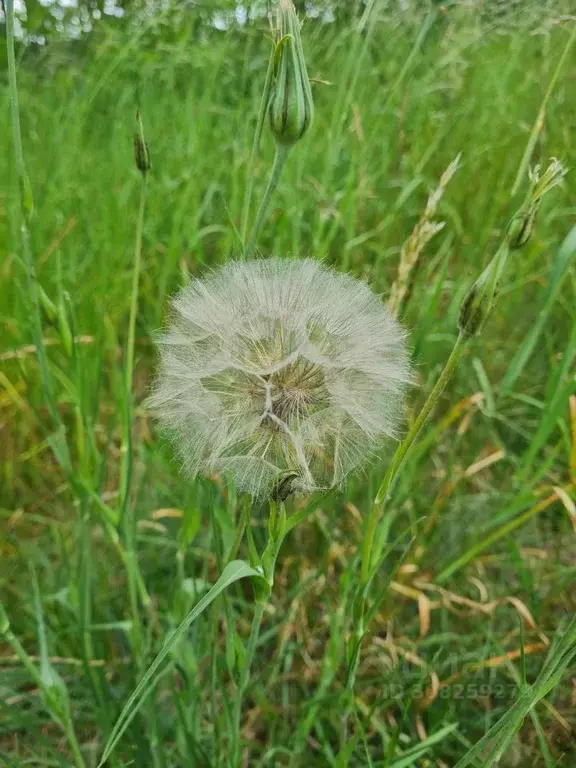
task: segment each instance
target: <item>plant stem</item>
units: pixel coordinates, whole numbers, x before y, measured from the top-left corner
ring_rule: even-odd
[[[290,148],[276,143],[276,147],[273,165],[265,192],[261,201],[251,233],[249,242],[244,251],[244,256],[249,257],[253,252],[256,246],[258,236],[273,193],[277,186]]]
[[[241,757],[241,738],[240,731],[242,706],[245,693],[250,680],[250,674],[267,598],[272,590],[274,579],[274,572],[277,558],[286,534],[286,510],[283,502],[277,507],[276,503],[270,500],[269,537],[266,548],[261,558],[261,568],[268,584],[267,596],[259,595],[256,600],[251,629],[243,665],[236,691],[233,712],[233,732],[231,746],[232,764],[235,768],[240,765]],[[249,520],[245,523],[249,526]]]
[[[44,397],[53,425],[62,428],[62,422],[57,407],[48,366],[42,331],[42,324],[39,300],[38,281],[30,244],[29,222],[33,206],[30,186],[25,167],[22,144],[14,46],[14,0],[6,0],[6,29],[8,73],[14,157],[18,180],[21,227],[22,248],[29,298],[30,296],[32,333],[41,376]]]
[[[372,504],[362,548],[361,559],[361,572],[359,590],[361,596],[358,617],[358,624],[355,628],[354,640],[357,644],[348,672],[345,691],[352,700],[359,659],[359,647],[366,630],[365,624],[367,593],[371,576],[371,571],[378,554],[373,552],[376,533],[391,486],[408,452],[450,379],[466,347],[466,338],[460,334],[442,371],[434,387],[405,438],[398,447]],[[342,720],[341,752],[343,752],[348,739],[348,724],[350,712],[349,700],[347,701]]]
[[[574,25],[571,36],[570,36],[558,61],[539,109],[537,117],[532,129],[511,190],[511,197],[517,193],[524,178],[531,158],[544,124],[548,102],[554,90],[556,83],[565,61],[576,38],[576,25]]]
[[[404,440],[399,445],[375,497],[371,510],[362,549],[361,572],[361,582],[366,583],[373,560],[373,549],[374,539],[378,523],[381,517],[382,510],[393,482],[409,450],[453,374],[458,362],[466,347],[466,339],[460,334],[440,376]]]
[[[72,721],[69,717],[66,725],[66,729],[65,729],[68,742],[73,755],[75,764],[76,764],[77,768],[86,768],[86,764],[83,757],[79,742],[76,736]]]
[[[140,199],[136,227],[136,236],[132,278],[128,333],[125,366],[125,413],[122,452],[123,459],[120,495],[120,504],[121,522],[124,535],[124,560],[127,572],[130,607],[132,616],[132,639],[136,656],[140,659],[142,648],[138,594],[140,590],[146,603],[147,594],[142,589],[143,582],[138,573],[139,569],[135,548],[135,520],[129,506],[133,464],[133,437],[132,433],[133,413],[133,399],[132,395],[134,364],[135,332],[138,304],[141,263],[143,226],[147,192],[147,172],[141,172]]]
[[[240,736],[241,714],[244,695],[250,680],[251,667],[254,657],[265,607],[263,603],[257,602],[255,606],[249,639],[247,647],[246,654],[237,689],[234,703],[233,738],[233,766],[240,765],[241,740]]]
[[[139,292],[139,284],[141,268],[142,238],[144,217],[147,194],[147,173],[142,173],[142,177],[140,189],[140,199],[137,222],[134,265],[133,266],[130,310],[126,362],[126,389],[129,394],[132,390],[134,362],[135,330]]]
[[[247,183],[243,207],[241,225],[241,237],[243,248],[245,248],[249,215],[253,189],[255,163],[259,148],[265,116],[268,106],[270,85],[272,78],[274,55],[274,49],[272,49],[270,56],[263,89],[255,133],[247,171]]]

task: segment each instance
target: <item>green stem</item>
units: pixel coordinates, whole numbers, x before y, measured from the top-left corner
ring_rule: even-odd
[[[532,129],[511,190],[511,197],[516,194],[524,178],[535,147],[543,127],[545,118],[547,105],[555,87],[556,83],[565,61],[576,38],[576,25],[574,25],[571,35],[558,61],[540,107],[537,117]]]
[[[266,597],[259,595],[256,600],[252,624],[244,661],[236,691],[233,712],[233,733],[231,745],[232,764],[235,768],[241,764],[241,739],[240,732],[242,707],[244,696],[250,680],[250,674],[263,616],[266,604]],[[276,561],[286,534],[286,510],[283,503],[277,508],[276,503],[270,500],[269,538],[265,551],[260,559],[263,572],[268,584],[267,596],[272,591]]]
[[[408,433],[397,449],[373,502],[362,547],[361,572],[361,583],[366,584],[374,558],[373,551],[374,539],[378,524],[381,518],[382,510],[393,482],[409,450],[453,374],[458,362],[466,347],[466,338],[460,334],[440,376]]]
[[[241,745],[240,730],[242,706],[245,692],[249,684],[250,678],[251,667],[254,657],[265,607],[263,603],[257,602],[255,606],[250,635],[247,647],[246,654],[236,693],[234,704],[234,720],[233,765],[236,766],[240,765],[240,753]]]
[[[132,433],[133,411],[133,398],[132,394],[134,365],[135,333],[138,305],[141,264],[143,227],[147,193],[147,174],[145,170],[141,176],[140,199],[136,227],[136,236],[132,278],[128,333],[125,366],[125,418],[122,451],[123,458],[120,500],[121,518],[124,535],[124,543],[125,549],[124,558],[128,579],[129,600],[132,617],[132,639],[136,655],[140,660],[142,649],[138,593],[147,598],[145,588],[142,592],[143,583],[137,562],[135,540],[136,536],[134,516],[130,512],[129,503],[133,464],[133,437]]]
[[[141,263],[143,225],[147,194],[147,173],[143,172],[140,190],[140,201],[137,221],[135,251],[132,279],[131,297],[126,362],[126,390],[130,395],[132,390],[134,364],[135,330],[138,305]]]
[[[268,105],[271,80],[273,71],[274,49],[272,49],[270,56],[263,89],[255,133],[251,153],[247,170],[247,184],[242,214],[241,227],[241,238],[243,247],[245,246],[247,233],[249,215],[253,189],[255,164],[260,144],[264,121]]]
[[[56,427],[62,427],[62,422],[57,407],[48,366],[42,331],[42,326],[37,275],[31,249],[28,224],[32,211],[32,196],[24,162],[21,131],[16,71],[14,41],[14,7],[13,0],[6,0],[6,29],[8,73],[14,157],[18,180],[22,246],[27,285],[31,306],[31,319],[33,339],[40,371],[44,396],[51,420]]]
[[[393,482],[407,454],[450,379],[466,347],[467,338],[460,334],[440,376],[408,433],[395,452],[387,472],[378,490],[372,505],[362,546],[360,587],[361,599],[358,615],[358,623],[355,628],[353,641],[358,644],[355,648],[355,654],[347,676],[345,690],[347,698],[342,719],[341,742],[341,753],[343,753],[348,739],[348,728],[350,712],[353,704],[353,693],[359,660],[359,646],[366,630],[364,625],[366,616],[367,591],[373,565],[376,557],[373,551],[376,534],[386,500]]]
[[[76,764],[77,768],[86,768],[86,764],[83,757],[79,742],[76,736],[72,721],[69,719],[66,724],[66,734],[69,745],[73,755],[75,764]]]
[[[33,663],[17,637],[13,632],[9,627],[2,632],[0,627],[0,634],[11,648],[29,674],[33,681],[39,688],[43,688],[43,681],[40,672],[34,663]],[[64,726],[64,730],[71,750],[74,757],[74,761],[77,768],[86,768],[86,764],[82,755],[81,749],[76,736],[71,718],[68,717]],[[0,603],[0,615],[5,615],[3,608]]]
[[[245,249],[244,254],[247,257],[251,256],[256,246],[258,236],[266,213],[273,193],[277,187],[290,147],[278,144],[276,144],[276,148],[273,165],[267,185],[255,219],[249,242]]]

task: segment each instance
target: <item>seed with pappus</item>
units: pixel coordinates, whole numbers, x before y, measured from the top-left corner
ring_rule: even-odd
[[[349,472],[359,467],[379,448],[386,437],[395,437],[402,414],[403,394],[411,376],[403,331],[368,285],[347,275],[333,272],[316,261],[271,258],[228,263],[181,290],[172,301],[172,322],[159,338],[160,366],[148,403],[163,426],[167,427],[188,474],[217,472],[232,477],[238,489],[257,497],[290,495],[339,486]]]

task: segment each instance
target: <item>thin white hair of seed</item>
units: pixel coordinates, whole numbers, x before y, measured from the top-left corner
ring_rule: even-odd
[[[147,404],[170,434],[187,474],[220,473],[233,479],[238,490],[249,492],[256,498],[266,497],[283,478],[290,477],[289,493],[304,493],[341,486],[346,476],[373,457],[385,438],[395,437],[403,415],[403,395],[411,377],[404,331],[365,282],[332,270],[312,259],[297,260],[273,258],[230,262],[185,286],[172,300],[172,320],[157,340],[160,358],[157,376]]]

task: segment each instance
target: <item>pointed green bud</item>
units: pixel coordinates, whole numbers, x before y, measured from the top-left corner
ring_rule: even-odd
[[[314,111],[312,94],[301,41],[299,22],[292,0],[280,0],[277,18],[278,23],[274,54],[274,63],[269,110],[270,125],[275,139],[279,144],[290,146],[297,142],[305,133],[312,123]]]
[[[509,246],[504,242],[489,264],[469,290],[462,304],[459,319],[459,327],[462,334],[466,337],[474,336],[481,331],[492,312],[496,304],[501,276],[509,254]]]
[[[504,241],[490,263],[469,290],[463,302],[459,319],[460,332],[468,338],[479,333],[495,307],[501,277],[510,253],[524,246],[530,239],[541,202],[546,193],[561,183],[566,173],[564,166],[553,157],[542,175],[538,165],[530,171],[530,187],[524,204],[517,212],[510,222]]]
[[[134,137],[134,150],[136,167],[144,175],[149,171],[151,167],[149,151],[144,137],[143,125],[139,110],[136,114],[137,126],[137,130]]]

